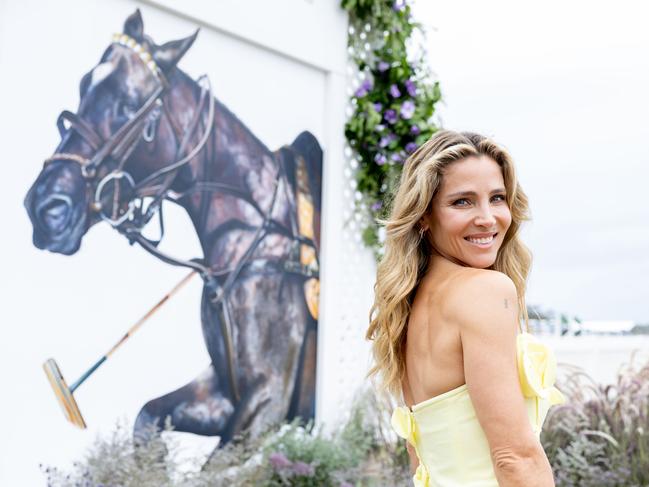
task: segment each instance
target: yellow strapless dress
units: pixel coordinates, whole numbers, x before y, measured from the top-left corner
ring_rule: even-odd
[[[486,436],[478,421],[466,385],[466,383],[456,388],[409,407],[399,406],[392,412],[391,425],[399,436],[407,440],[414,448],[419,460],[419,465],[413,478],[415,487],[498,487]],[[556,377],[556,359],[551,349],[527,332],[517,334],[518,375],[530,422],[538,438],[550,406],[566,402],[564,396],[554,385]]]

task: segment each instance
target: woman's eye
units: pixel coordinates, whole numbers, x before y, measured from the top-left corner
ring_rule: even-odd
[[[469,202],[469,200],[465,198],[464,198],[454,201],[453,204],[455,206],[465,206],[467,205],[459,204],[457,203],[464,202]],[[504,195],[498,194],[500,195],[496,195],[492,198],[501,198],[501,201],[506,201],[506,197]]]

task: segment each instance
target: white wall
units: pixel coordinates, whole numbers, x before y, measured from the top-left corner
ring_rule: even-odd
[[[83,74],[96,64],[114,32],[120,32],[125,18],[140,6],[146,31],[159,43],[191,34],[197,25],[202,28],[198,38],[179,66],[193,77],[208,73],[215,93],[271,149],[290,142],[304,128],[314,133],[325,150],[317,418],[326,424],[336,421],[366,368],[366,355],[359,352],[371,291],[367,285],[373,270],[371,256],[360,247],[354,228],[343,230],[343,216],[348,214],[351,194],[343,167],[343,130],[346,96],[346,16],[335,1],[239,1],[131,1],[69,0],[57,2],[6,0],[0,3],[0,121],[4,182],[0,194],[4,225],[0,247],[2,270],[0,277],[1,321],[6,335],[0,342],[0,365],[5,393],[0,404],[0,417],[5,419],[0,442],[0,485],[39,485],[45,483],[37,463],[66,467],[81,454],[97,433],[110,431],[119,416],[132,422],[143,403],[190,381],[208,365],[199,319],[200,281],[196,277],[74,394],[90,428],[81,432],[66,422],[40,367],[47,357],[55,357],[70,384],[120,337],[122,333],[187,272],[161,263],[102,224],[93,227],[84,238],[80,251],[70,258],[37,250],[31,243],[31,226],[22,204],[26,192],[58,142],[55,118],[63,108],[75,110],[78,102],[78,83]],[[188,258],[197,256],[199,249],[189,221],[182,211],[167,208],[167,234],[162,250]],[[368,292],[353,294],[362,287]]]

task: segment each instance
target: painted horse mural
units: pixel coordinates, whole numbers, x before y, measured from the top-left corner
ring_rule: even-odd
[[[223,445],[245,429],[255,436],[270,423],[301,417],[314,418],[319,280],[319,263],[322,149],[313,135],[303,131],[292,143],[272,152],[214,96],[205,76],[195,81],[176,66],[198,35],[157,45],[144,31],[139,9],[124,24],[123,33],[116,34],[97,65],[81,79],[78,112],[63,111],[57,121],[62,140],[27,193],[24,203],[33,227],[33,243],[37,248],[72,256],[79,248],[84,235],[95,223],[104,221],[166,263],[195,269],[203,279],[201,314],[203,335],[211,360],[210,366],[187,385],[144,404],[136,419],[133,432],[138,437],[152,424],[160,428],[168,415],[175,430],[220,437]],[[157,249],[164,234],[163,203],[176,203],[186,210],[197,233],[203,255],[193,260],[180,260]],[[160,240],[153,240],[141,234],[144,226],[159,219]]]

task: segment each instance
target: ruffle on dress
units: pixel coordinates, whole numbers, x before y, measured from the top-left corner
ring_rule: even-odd
[[[419,434],[414,416],[410,409],[404,406],[399,406],[393,412],[391,419],[391,424],[393,428],[399,436],[407,440],[409,444],[414,447],[419,463],[413,477],[414,487],[429,487],[430,483],[429,473],[420,456],[418,448],[418,442]]]
[[[535,412],[533,426],[535,434],[540,434],[543,422],[550,407],[557,404],[562,404],[566,402],[564,395],[554,385],[556,378],[557,364],[555,356],[551,349],[541,342],[533,335],[524,331],[517,336],[517,360],[519,380],[524,397],[535,400]]]

